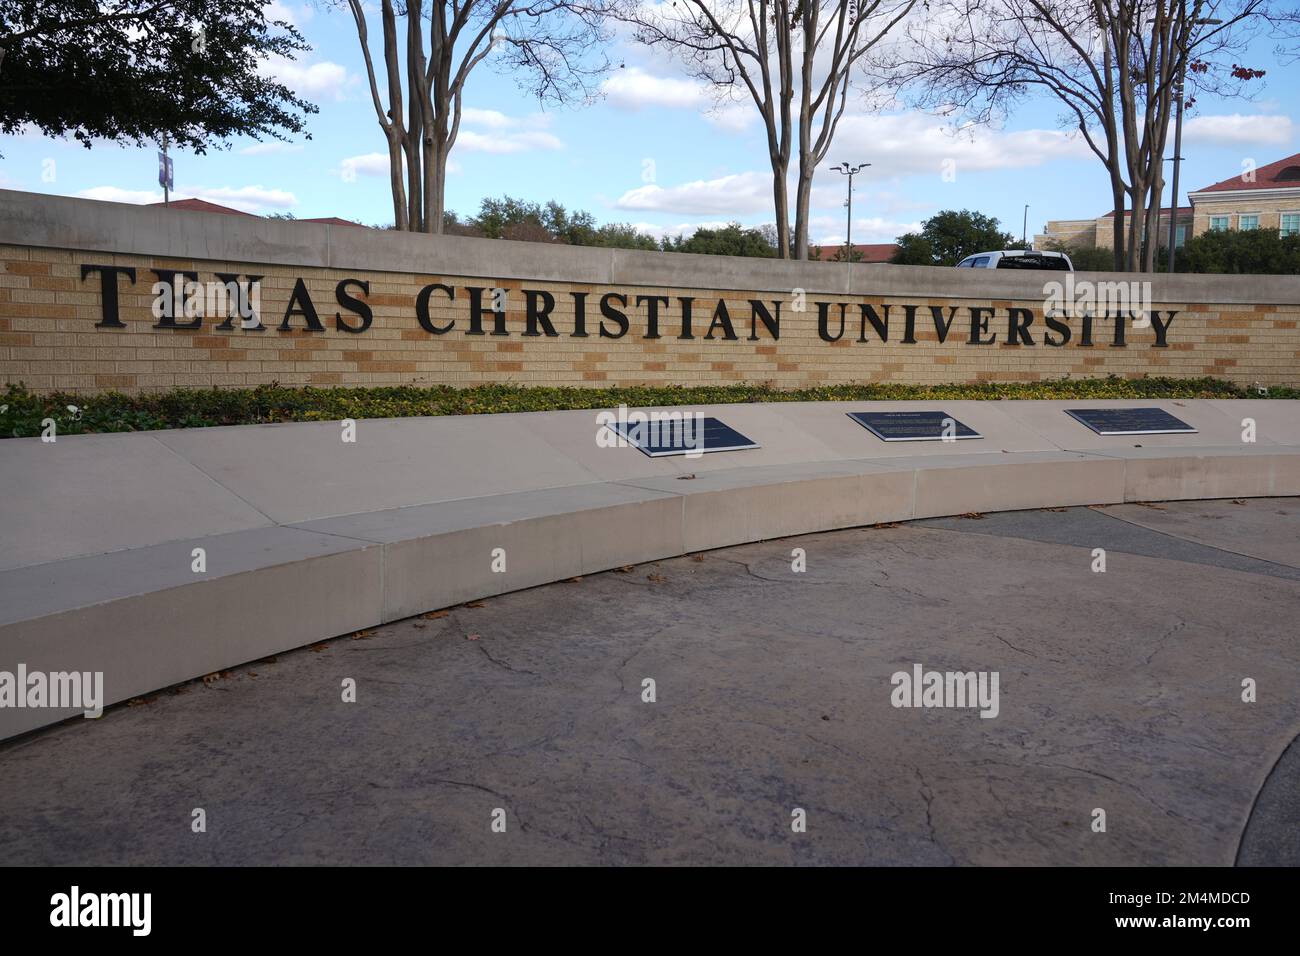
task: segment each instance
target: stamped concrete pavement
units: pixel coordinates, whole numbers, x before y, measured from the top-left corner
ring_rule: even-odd
[[[403,621],[236,668],[111,710],[99,721],[76,720],[0,745],[0,862],[12,864],[711,864],[1169,864],[1298,863],[1297,746],[1282,757],[1300,729],[1300,500],[1255,499],[1006,513],[832,532],[720,550],[523,591]],[[975,708],[894,708],[892,674],[923,670],[998,672],[998,716],[983,719]],[[192,832],[194,809],[203,808],[207,832]],[[806,812],[806,833],[791,830],[795,809]],[[1242,701],[1244,679],[1255,681],[1257,700]],[[1105,573],[1094,572],[1095,548],[1106,549]],[[356,703],[343,702],[345,680],[356,681]],[[1094,832],[1095,810],[1105,810],[1106,832]],[[505,832],[493,832],[494,811],[504,811]],[[807,571],[794,572],[795,548],[803,551]]]

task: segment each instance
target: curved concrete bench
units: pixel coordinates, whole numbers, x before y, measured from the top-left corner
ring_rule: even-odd
[[[684,458],[649,458],[633,448],[599,448],[595,411],[360,421],[354,443],[343,443],[338,422],[256,426],[1,441],[0,671],[102,671],[107,705],[247,661],[430,609],[635,563],[759,540],[892,521],[975,512],[1137,501],[1300,494],[1300,405],[1290,401],[1237,401],[778,403],[700,407],[762,444],[759,449]],[[883,443],[848,418],[846,411],[944,409],[985,437],[956,443]],[[1063,413],[1064,407],[1162,407],[1199,429],[1195,434],[1100,438]],[[0,708],[0,739],[78,714],[79,710]],[[1256,442],[1242,441],[1244,418],[1255,420]],[[493,571],[493,549],[504,549],[505,572]],[[206,570],[192,570],[198,548],[205,554]]]

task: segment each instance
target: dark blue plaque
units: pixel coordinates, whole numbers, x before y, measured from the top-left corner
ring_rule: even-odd
[[[714,417],[695,418],[692,413],[686,412],[675,418],[653,420],[647,415],[646,420],[618,421],[605,426],[629,444],[651,457],[698,454],[759,448],[758,444]]]
[[[887,412],[859,412],[849,413],[849,417],[885,442],[979,439],[981,435],[943,411],[891,411]]]
[[[1195,434],[1197,430],[1162,409],[1154,407],[1139,408],[1119,408],[1067,409],[1066,413],[1088,427],[1099,436],[1122,436],[1156,434]]]

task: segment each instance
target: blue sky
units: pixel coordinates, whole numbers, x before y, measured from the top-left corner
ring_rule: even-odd
[[[476,70],[467,86],[466,115],[448,176],[447,207],[472,214],[483,196],[511,196],[589,210],[599,222],[631,222],[656,235],[687,233],[699,226],[735,220],[752,226],[772,221],[769,174],[762,128],[748,104],[716,111],[704,91],[663,55],[621,42],[611,52],[618,67],[603,84],[604,97],[593,105],[542,109],[487,61]],[[1060,129],[1054,100],[1027,104],[998,129],[979,129],[955,138],[940,120],[909,111],[877,115],[851,104],[827,160],[873,163],[855,184],[853,237],[856,242],[887,242],[942,208],[970,208],[999,217],[1006,231],[1021,233],[1023,206],[1029,204],[1029,233],[1040,231],[1046,219],[1093,218],[1109,209],[1106,171],[1079,140]],[[344,9],[286,0],[270,4],[276,17],[296,23],[314,49],[294,63],[275,68],[283,80],[321,108],[308,122],[312,138],[287,145],[240,140],[202,155],[175,152],[175,197],[196,196],[256,213],[290,212],[299,217],[336,215],[373,225],[392,221],[384,139],[373,113],[354,25]],[[1200,98],[1185,129],[1183,193],[1238,174],[1245,159],[1263,165],[1300,151],[1300,89],[1295,68],[1278,64],[1267,41],[1259,42],[1249,62],[1269,70],[1251,100]],[[92,149],[31,133],[0,138],[0,187],[129,202],[160,201],[154,146],[138,148],[98,142]],[[824,169],[815,180],[812,242],[844,241],[844,180]]]

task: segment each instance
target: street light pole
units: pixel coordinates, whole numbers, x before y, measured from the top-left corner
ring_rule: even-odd
[[[1177,90],[1177,108],[1175,124],[1175,143],[1171,189],[1171,207],[1169,233],[1168,273],[1173,274],[1175,270],[1177,227],[1179,204],[1179,180],[1181,157],[1181,141],[1184,106],[1184,89],[1186,52],[1185,50],[1180,68]]]
[[[852,167],[847,161],[832,168],[841,173],[848,176],[848,197],[846,202],[847,210],[846,249],[846,262],[851,263],[852,247],[851,237],[852,219],[852,184],[853,176],[871,164],[867,163],[862,163]]]
[[[1027,239],[1027,215],[1029,207],[1027,203],[1024,207],[1024,220],[1022,226],[1022,244],[1026,249],[1028,248]]]
[[[1180,54],[1179,75],[1176,89],[1177,97],[1177,107],[1175,123],[1175,142],[1171,188],[1171,204],[1168,247],[1168,273],[1173,274],[1175,270],[1176,247],[1179,203],[1179,179],[1181,159],[1181,142],[1185,95],[1185,83],[1186,61],[1189,55],[1187,43],[1191,27],[1202,25],[1220,25],[1223,20],[1207,18],[1198,18],[1189,22],[1179,41]]]

